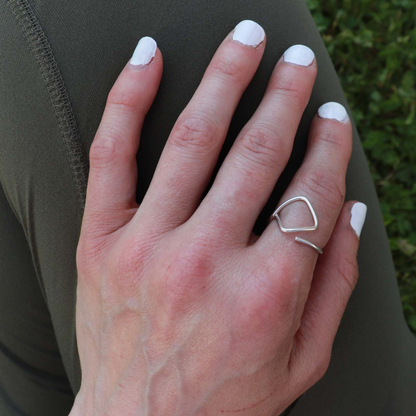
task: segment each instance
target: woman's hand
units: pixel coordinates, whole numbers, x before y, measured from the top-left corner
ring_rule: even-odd
[[[147,194],[139,207],[135,200],[137,174],[136,157],[141,127],[158,88],[162,72],[162,55],[151,38],[143,38],[110,92],[103,117],[90,151],[90,169],[86,206],[78,248],[77,333],[82,370],[82,384],[71,415],[103,416],[170,415],[277,415],[323,376],[328,366],[334,337],[358,275],[356,256],[365,210],[363,204],[344,203],[345,177],[352,144],[351,124],[343,107],[333,102],[323,106],[311,126],[308,150],[303,163],[283,197],[282,202],[299,195],[306,196],[314,208],[320,224],[316,231],[296,233],[326,250],[320,258],[314,249],[294,240],[295,235],[282,233],[274,220],[259,238],[252,234],[253,226],[288,160],[298,125],[311,93],[317,71],[317,65],[312,51],[304,46],[292,46],[277,63],[263,100],[236,140],[207,195],[201,200],[212,173],[236,106],[259,65],[266,43],[263,29],[252,21],[244,21],[226,37],[213,58],[194,96],[177,121],[168,139]],[[295,202],[280,213],[286,227],[309,226],[311,219],[304,202]]]

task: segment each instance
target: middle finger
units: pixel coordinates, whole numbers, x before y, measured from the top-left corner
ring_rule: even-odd
[[[157,220],[157,226],[170,229],[186,221],[194,212],[209,181],[228,130],[231,119],[243,93],[257,70],[265,48],[265,32],[259,24],[247,20],[239,23],[233,31],[224,40],[213,57],[195,94],[176,122],[169,137],[161,156],[152,181],[141,207],[140,215],[146,207],[150,213],[149,217]],[[164,213],[155,217],[154,212]]]

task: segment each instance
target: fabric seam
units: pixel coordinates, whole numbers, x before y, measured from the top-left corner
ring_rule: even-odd
[[[7,0],[10,7],[18,23],[22,29],[24,35],[37,62],[51,101],[58,122],[59,128],[66,151],[82,213],[85,207],[85,203],[88,173],[88,167],[87,160],[82,146],[79,132],[70,101],[69,96],[60,71],[48,40],[39,22],[27,0]]]

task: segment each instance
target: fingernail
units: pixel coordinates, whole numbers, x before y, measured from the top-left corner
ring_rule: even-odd
[[[145,37],[141,38],[136,47],[133,54],[131,60],[130,58],[130,63],[135,66],[142,65],[146,65],[151,62],[155,55],[157,47],[156,41],[152,37]]]
[[[250,46],[256,47],[264,40],[265,36],[265,31],[260,25],[255,22],[251,20],[244,20],[237,25],[234,30],[233,35],[233,40],[237,41],[245,45]]]
[[[307,66],[311,65],[313,61],[315,56],[313,52],[309,47],[302,45],[294,45],[285,51],[283,58],[285,62],[294,64],[302,66]]]
[[[367,211],[367,207],[364,203],[358,202],[353,205],[353,206],[351,210],[351,218],[350,222],[351,226],[354,230],[358,237],[360,237],[361,231],[363,227],[366,216]]]
[[[333,119],[338,121],[342,123],[346,123],[350,120],[347,112],[345,108],[341,104],[334,102],[328,102],[320,107],[318,110],[318,115],[322,118],[329,119]]]

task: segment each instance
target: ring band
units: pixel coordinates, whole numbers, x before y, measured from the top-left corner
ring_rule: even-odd
[[[308,241],[298,237],[295,237],[295,241],[299,242],[300,243],[304,244],[316,250],[319,254],[323,254],[323,250],[319,247],[312,243]]]
[[[318,220],[315,212],[309,200],[305,197],[301,196],[297,196],[286,201],[279,206],[272,214],[269,219],[268,224],[275,218],[280,230],[284,233],[300,232],[309,231],[315,231],[318,227]],[[283,208],[292,203],[297,201],[303,201],[307,206],[311,214],[314,221],[314,225],[312,226],[291,228],[286,228],[284,227],[280,218],[279,213]],[[295,237],[295,241],[306,245],[312,248],[320,254],[323,254],[323,250],[321,248],[307,240],[303,239],[299,237]]]

